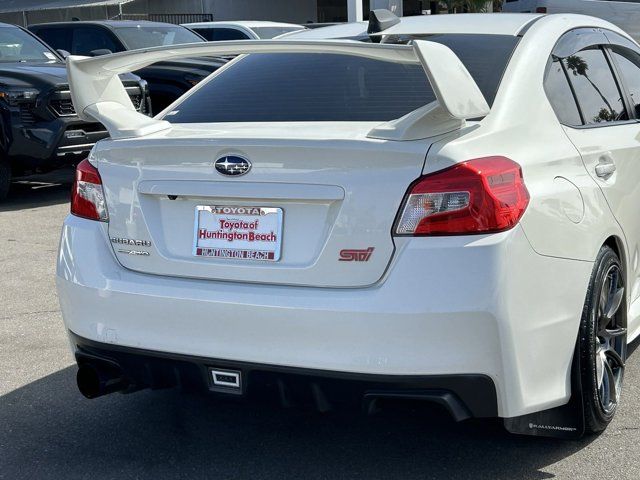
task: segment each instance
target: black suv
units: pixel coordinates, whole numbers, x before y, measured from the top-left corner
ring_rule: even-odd
[[[93,56],[145,48],[190,43],[205,42],[204,38],[185,27],[165,23],[142,21],[108,21],[81,21],[30,25],[28,28],[53,48],[76,55]],[[159,112],[204,78],[224,64],[227,60],[209,57],[161,62],[134,72],[148,82],[154,111]]]
[[[71,100],[64,59],[29,32],[17,26],[0,23],[0,200],[7,196],[12,176],[50,170],[66,164],[73,164],[82,159],[97,141],[108,136],[106,129],[100,124],[80,120],[76,114]],[[151,113],[146,82],[134,75],[124,75],[123,82],[136,108],[143,113]]]

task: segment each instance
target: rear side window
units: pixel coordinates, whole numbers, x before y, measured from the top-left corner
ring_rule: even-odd
[[[594,48],[581,51],[562,60],[564,64],[583,113],[585,124],[599,124],[618,121],[627,120],[628,116],[624,106],[623,99],[614,77],[610,66],[601,48]]]
[[[73,42],[71,53],[75,55],[81,55],[90,56],[93,51],[100,50],[108,50],[114,53],[122,50],[113,40],[107,31],[99,27],[74,27]]]
[[[72,29],[62,28],[55,27],[57,28],[41,28],[33,30],[36,35],[53,48],[64,50],[71,52],[72,50],[72,39],[73,33]]]
[[[545,79],[544,87],[548,98],[560,122],[565,125],[575,126],[582,125],[582,122],[578,108],[566,74],[562,62],[558,59],[554,58],[551,63]]]
[[[619,68],[623,81],[630,93],[633,107],[635,110],[636,118],[640,118],[640,54],[626,49],[624,49],[624,53],[613,51],[612,55]]]
[[[257,54],[248,56],[223,71],[188,97],[167,116],[167,120],[177,123],[320,121],[387,121],[398,118],[436,99],[421,65],[408,65],[337,54]],[[490,105],[492,104],[505,68],[518,42],[518,37],[491,35],[429,35],[428,40],[444,44],[455,52],[475,79]]]

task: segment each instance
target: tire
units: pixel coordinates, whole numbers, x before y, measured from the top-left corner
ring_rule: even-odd
[[[6,161],[0,160],[0,201],[4,200],[8,195],[10,187],[11,181],[11,167]]]
[[[585,418],[585,433],[590,434],[603,432],[614,417],[619,403],[625,368],[627,341],[626,318],[626,297],[624,273],[619,257],[610,247],[605,246],[600,250],[594,265],[582,315],[578,343],[578,353],[580,357],[580,372],[582,388],[582,400]]]

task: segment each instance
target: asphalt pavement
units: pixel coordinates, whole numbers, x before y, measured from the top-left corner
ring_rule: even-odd
[[[75,370],[61,319],[54,286],[55,259],[61,222],[67,213],[71,172],[59,172],[16,184],[8,201],[0,204],[0,479],[444,479],[573,479],[640,479],[640,351],[629,358],[623,402],[615,420],[605,434],[572,442],[508,435],[496,420],[453,423],[436,407],[414,410],[384,412],[378,416],[366,417],[351,413],[318,414],[310,411],[221,402],[211,398],[172,390],[144,391],[129,395],[117,394],[90,401],[83,398],[75,388]]]

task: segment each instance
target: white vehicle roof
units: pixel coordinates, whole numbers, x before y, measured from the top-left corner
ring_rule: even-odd
[[[424,16],[404,17],[401,22],[376,35],[409,35],[432,34],[484,34],[507,35],[517,35],[528,25],[540,17],[540,14],[497,14],[493,13],[481,14],[474,14],[440,15],[434,16],[428,15]]]
[[[278,38],[296,39],[305,40],[319,39],[350,38],[363,36],[367,35],[368,22],[356,22],[352,23],[347,23],[343,24],[304,30],[289,33],[282,35]]]
[[[204,28],[211,27],[209,28],[220,27],[243,27],[251,29],[253,28],[268,27],[288,27],[304,29],[303,25],[287,23],[266,21],[214,21],[212,22],[206,22],[188,23],[182,25],[191,28]]]
[[[408,17],[402,17],[400,23],[374,35],[382,36],[391,35],[451,34],[480,34],[517,35],[528,25],[543,15],[537,14],[497,14],[486,14],[429,15]],[[307,40],[312,39],[353,38],[367,35],[368,22],[356,22],[285,34],[278,38]]]

